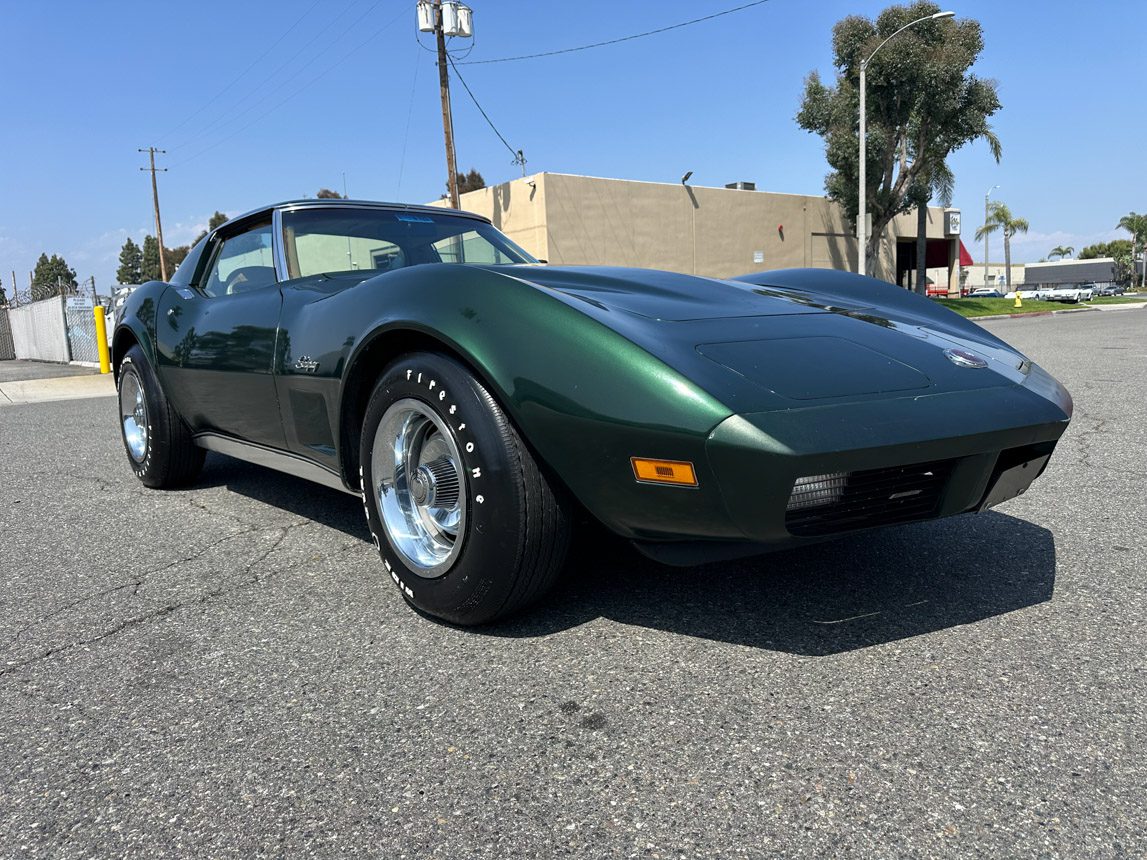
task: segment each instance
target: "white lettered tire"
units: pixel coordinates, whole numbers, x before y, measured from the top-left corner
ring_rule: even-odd
[[[131,468],[142,483],[152,488],[167,488],[187,484],[197,476],[203,464],[205,452],[194,444],[191,432],[182,418],[169,403],[152,367],[139,346],[132,346],[125,354],[119,366],[117,385],[121,434]]]
[[[387,365],[377,382],[365,412],[360,453],[363,499],[369,526],[388,574],[408,602],[422,612],[461,625],[483,624],[503,618],[540,598],[552,586],[565,560],[571,525],[561,493],[545,475],[497,402],[467,368],[445,354],[412,353]]]

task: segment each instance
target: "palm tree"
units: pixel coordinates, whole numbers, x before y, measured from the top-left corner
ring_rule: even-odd
[[[1048,258],[1057,256],[1062,259],[1073,255],[1075,249],[1071,246],[1057,246],[1048,253]]]
[[[954,174],[946,162],[946,157],[952,150],[951,141],[933,140],[923,152],[916,151],[917,158],[923,156],[928,160],[913,189],[908,192],[908,200],[915,203],[917,211],[917,259],[916,292],[923,294],[927,293],[926,253],[927,203],[934,196],[941,207],[947,208],[951,205],[955,182]],[[986,123],[982,131],[971,140],[982,139],[988,144],[989,150],[998,164],[1002,156],[1002,144],[991,128]]]
[[[927,241],[926,235],[928,200],[935,196],[940,206],[946,208],[951,206],[955,181],[954,175],[944,159],[940,159],[922,172],[920,181],[910,195],[917,208],[916,274],[915,291],[922,295],[927,295],[927,277],[926,273]]]
[[[1117,226],[1128,231],[1132,236],[1132,265],[1133,269],[1132,282],[1134,282],[1135,250],[1137,246],[1144,252],[1145,270],[1141,285],[1147,285],[1147,214],[1139,214],[1134,211],[1121,218]]]
[[[988,217],[985,224],[978,229],[975,235],[976,240],[980,240],[985,236],[999,230],[1003,233],[1005,254],[1005,280],[1007,287],[1011,286],[1010,269],[1010,239],[1017,233],[1025,233],[1029,230],[1030,225],[1027,219],[1013,216],[1008,206],[1000,201],[993,201],[990,206]]]

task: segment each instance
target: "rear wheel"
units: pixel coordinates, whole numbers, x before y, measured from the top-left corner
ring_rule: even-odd
[[[540,597],[554,583],[565,559],[570,529],[566,507],[493,397],[462,365],[445,355],[417,352],[386,367],[372,394],[365,415],[360,454],[364,500],[368,522],[388,573],[408,602],[425,613],[465,626],[502,619]]]
[[[121,361],[117,382],[121,432],[129,462],[137,477],[148,487],[165,488],[186,484],[195,478],[202,467],[205,452],[194,444],[190,430],[168,401],[149,362],[139,346],[132,346]]]

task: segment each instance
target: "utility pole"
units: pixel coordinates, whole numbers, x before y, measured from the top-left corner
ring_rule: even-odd
[[[452,115],[449,90],[449,77],[446,54],[442,4],[441,0],[435,0],[435,26],[442,112],[448,175],[448,187],[452,207],[456,209],[460,206],[457,179],[457,171],[452,122]]]
[[[445,40],[447,36],[466,38],[472,38],[472,10],[459,0],[417,0],[418,28],[420,32],[434,32],[436,39],[441,103],[448,175],[448,187],[451,207],[459,208],[459,196],[451,105],[450,101],[448,59]]]
[[[159,248],[160,269],[162,280],[166,282],[168,278],[166,267],[165,252],[160,213],[156,176],[156,171],[166,172],[167,168],[155,168],[155,153],[165,154],[165,150],[159,150],[152,146],[145,149],[141,147],[138,151],[142,153],[146,151],[149,155],[150,167],[141,167],[140,171],[150,171],[153,193],[154,214]]]

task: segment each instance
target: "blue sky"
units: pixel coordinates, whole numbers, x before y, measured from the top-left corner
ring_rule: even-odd
[[[415,42],[415,0],[278,0],[270,2],[3,2],[0,101],[3,147],[0,169],[0,273],[8,290],[13,269],[22,286],[41,251],[63,254],[82,279],[94,274],[102,292],[113,280],[119,248],[129,234],[138,240],[153,230],[150,185],[138,147],[163,147],[160,193],[167,245],[189,242],[216,209],[235,214],[276,200],[313,195],[321,187],[348,188],[352,197],[425,202],[441,194],[445,172],[434,56]],[[763,190],[821,194],[826,167],[821,139],[795,126],[803,79],[813,68],[831,78],[830,27],[847,14],[877,15],[887,2],[772,0],[764,5],[679,30],[594,50],[520,62],[461,66],[462,74],[508,142],[526,153],[530,170],[673,182],[689,169],[700,186],[752,179]],[[1124,235],[1113,228],[1124,213],[1147,210],[1147,101],[1142,92],[1143,57],[1147,55],[1147,2],[1089,3],[954,0],[947,8],[983,23],[987,45],[974,72],[998,81],[1003,110],[993,120],[1005,152],[998,166],[981,143],[950,158],[958,181],[954,205],[964,210],[965,242],[981,221],[986,188],[1031,222],[1031,233],[1014,241],[1015,260],[1037,260],[1056,244],[1083,245]],[[662,0],[655,2],[472,0],[476,33],[470,61],[566,48],[638,32],[738,6],[738,0]],[[509,154],[456,82],[452,89],[459,167],[478,169],[490,184],[519,175]]]

